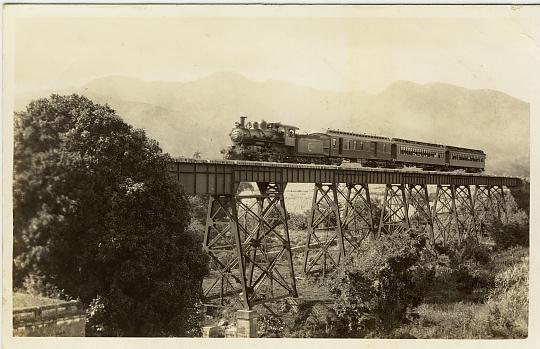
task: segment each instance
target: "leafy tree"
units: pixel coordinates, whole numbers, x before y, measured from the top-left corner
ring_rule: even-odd
[[[201,297],[201,281],[206,272],[206,261],[197,237],[187,229],[189,222],[189,205],[181,187],[166,174],[171,158],[163,153],[156,142],[147,138],[144,131],[135,129],[123,122],[110,107],[95,104],[87,98],[76,95],[66,96],[53,95],[48,99],[33,101],[25,111],[15,115],[14,184],[14,287],[19,288],[32,279],[36,285],[54,286],[68,296],[80,299],[89,309],[90,318],[87,333],[95,335],[120,336],[174,336],[192,335],[197,328],[197,303]]]

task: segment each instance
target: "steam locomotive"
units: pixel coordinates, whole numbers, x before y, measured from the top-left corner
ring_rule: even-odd
[[[297,127],[276,122],[252,122],[246,123],[246,117],[240,117],[240,122],[236,122],[229,136],[233,144],[226,151],[224,156],[228,159],[296,163],[339,165],[345,162],[357,163],[362,166],[392,168],[416,167],[424,170],[439,171],[447,171],[462,170],[472,173],[478,173],[484,171],[486,154],[481,150],[429,143],[357,133],[334,130],[328,130],[324,133],[299,134]]]

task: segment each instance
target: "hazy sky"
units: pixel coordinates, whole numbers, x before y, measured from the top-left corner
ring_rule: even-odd
[[[537,28],[538,8],[484,7],[355,7],[346,6],[292,7],[252,6],[248,7],[182,6],[154,7],[95,7],[90,10],[83,7],[52,6],[39,8],[35,6],[7,12],[7,18],[14,27],[13,42],[14,78],[16,93],[28,91],[78,86],[94,78],[110,75],[123,75],[150,80],[188,81],[219,71],[234,71],[254,80],[277,79],[328,90],[346,90],[355,89],[377,93],[395,80],[408,80],[420,83],[440,81],[472,88],[490,88],[500,90],[527,101],[538,89],[538,79],[532,79],[540,70],[540,41]]]

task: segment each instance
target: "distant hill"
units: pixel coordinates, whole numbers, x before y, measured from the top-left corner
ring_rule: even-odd
[[[496,174],[529,176],[529,104],[499,91],[491,90],[472,90],[444,83],[418,84],[406,81],[397,81],[379,93],[372,95],[361,92],[344,92],[324,91],[280,81],[255,82],[235,73],[223,72],[190,82],[149,82],[121,76],[111,76],[97,79],[79,88],[52,92],[63,93],[81,93],[99,103],[108,103],[130,124],[145,129],[150,136],[158,140],[164,150],[174,156],[190,156],[199,150],[205,158],[220,158],[219,150],[229,145],[228,133],[241,114],[252,120],[280,121],[300,127],[302,131],[314,132],[332,128],[482,149],[488,154],[488,171]],[[50,94],[18,95],[15,102],[16,110],[22,109],[32,99]]]

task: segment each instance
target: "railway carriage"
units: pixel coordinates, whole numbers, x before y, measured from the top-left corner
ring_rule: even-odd
[[[340,158],[355,162],[359,162],[363,165],[376,167],[377,166],[383,166],[392,160],[391,153],[391,140],[386,137],[333,130],[328,130],[327,133],[331,138],[331,147],[330,156],[336,158]]]
[[[418,166],[426,170],[443,170],[445,167],[445,146],[436,144],[413,141],[401,139],[392,139],[392,156],[395,162],[404,166]]]
[[[484,152],[480,150],[463,148],[451,146],[446,146],[445,160],[448,165],[449,169],[455,169],[468,168],[474,171],[481,172],[485,167],[485,160],[486,156]]]
[[[241,117],[231,132],[230,137],[233,143],[226,152],[226,158],[232,159],[300,163],[331,164],[339,165],[344,162],[359,163],[363,166],[374,167],[401,168],[414,166],[425,170],[445,171],[462,170],[469,172],[482,172],[485,167],[486,154],[480,150],[395,138],[334,130],[329,130],[325,133],[298,134],[298,127],[277,123],[257,122],[245,124],[246,117]]]

